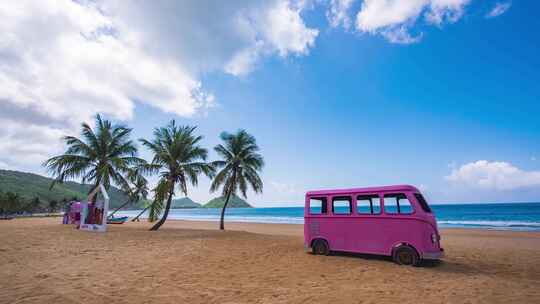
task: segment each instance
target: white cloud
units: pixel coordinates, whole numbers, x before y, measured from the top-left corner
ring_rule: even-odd
[[[256,23],[263,37],[272,47],[276,49],[281,56],[286,56],[291,53],[296,54],[307,54],[310,47],[314,45],[315,39],[318,35],[318,30],[307,28],[300,16],[303,6],[295,7],[286,1],[278,2],[276,6],[271,8],[266,12],[262,14],[261,23]]]
[[[521,188],[536,187],[540,186],[540,171],[525,171],[518,168],[507,162],[491,162],[484,160],[477,161],[465,164],[458,168],[454,168],[449,176],[444,177],[450,182],[474,188],[489,190],[512,190]]]
[[[296,186],[296,185],[278,182],[276,181],[270,181],[270,184],[273,189],[278,192],[282,194],[297,194],[302,193]]]
[[[260,57],[273,53],[277,53],[280,57],[285,57],[291,54],[298,55],[307,55],[309,52],[309,48],[313,47],[319,32],[317,29],[308,28],[301,17],[301,13],[305,6],[303,2],[294,3],[287,1],[278,1],[273,5],[264,10],[258,8],[251,10],[242,10],[235,20],[238,27],[244,29],[242,30],[250,40],[247,46],[236,52],[225,65],[224,70],[228,73],[238,76],[242,76],[251,72]]]
[[[410,30],[417,22],[422,15],[427,23],[439,26],[446,22],[453,23],[460,19],[463,15],[465,7],[471,0],[364,0],[356,18],[356,27],[358,31],[373,34],[381,34],[389,41],[395,43],[414,43],[419,41],[422,33],[414,35],[410,34]]]
[[[58,135],[76,132],[81,121],[89,121],[92,115],[99,112],[120,120],[132,119],[136,102],[148,104],[164,112],[182,116],[191,116],[204,111],[215,103],[215,96],[205,90],[199,79],[205,73],[226,72],[236,75],[244,75],[250,72],[262,56],[278,55],[282,57],[307,54],[314,45],[319,30],[308,28],[304,23],[301,16],[304,5],[283,0],[222,2],[190,1],[142,1],[128,5],[123,1],[19,0],[0,3],[0,116],[0,122],[11,127],[0,133],[0,160],[12,163],[30,162],[37,164],[58,150]],[[32,142],[28,137],[28,129],[36,132]]]
[[[381,35],[385,37],[389,42],[399,44],[408,44],[415,43],[420,41],[422,37],[422,34],[418,34],[417,36],[413,36],[409,33],[408,29],[404,26],[400,26],[402,27],[397,27],[389,29],[386,29],[381,31]]]
[[[511,6],[511,2],[507,2],[501,3],[502,2],[497,2],[493,8],[487,13],[485,17],[488,18],[493,18],[501,15],[505,13]]]
[[[331,0],[329,8],[326,13],[327,18],[331,26],[335,28],[341,25],[344,29],[348,30],[351,25],[351,19],[349,15],[349,11],[354,1],[355,0]]]
[[[465,6],[471,1],[469,0],[430,0],[430,9],[426,12],[425,17],[428,22],[429,23],[441,26],[440,25],[445,22],[453,23],[458,21],[463,15]]]
[[[10,167],[9,166],[7,163],[3,162],[0,161],[0,169],[7,170],[9,170]]]

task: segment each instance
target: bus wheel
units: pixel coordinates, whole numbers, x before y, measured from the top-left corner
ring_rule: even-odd
[[[420,261],[419,256],[415,249],[409,246],[403,245],[395,249],[393,253],[393,259],[397,264],[404,265],[409,265],[418,266],[419,262]]]
[[[313,254],[320,255],[329,255],[330,250],[329,249],[328,243],[324,240],[320,239],[319,240],[315,240],[313,245],[312,248]]]

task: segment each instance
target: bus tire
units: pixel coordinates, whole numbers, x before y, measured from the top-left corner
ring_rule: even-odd
[[[395,262],[400,265],[407,265],[418,266],[420,262],[420,259],[418,254],[416,250],[413,248],[409,246],[405,245],[402,245],[394,249],[392,257],[394,261]]]
[[[318,239],[313,242],[312,250],[313,254],[318,255],[329,255],[330,252],[328,244],[326,240],[320,239]]]

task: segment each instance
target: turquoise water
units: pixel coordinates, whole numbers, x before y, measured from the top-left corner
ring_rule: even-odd
[[[431,205],[437,219],[439,227],[444,228],[455,227],[466,228],[533,231],[540,231],[540,203],[500,203],[498,204],[465,204]],[[269,223],[280,223],[303,224],[304,207],[283,207],[279,208],[232,208],[226,210],[226,221]],[[220,209],[172,209],[168,217],[174,219],[206,221],[219,221]],[[118,215],[134,216],[140,212],[136,210],[118,212]]]

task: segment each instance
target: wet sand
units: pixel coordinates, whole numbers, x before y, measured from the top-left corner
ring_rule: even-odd
[[[218,231],[215,222],[169,221],[157,232],[147,231],[149,224],[144,222],[113,226],[104,234],[79,231],[68,225],[59,225],[59,218],[35,218],[0,221],[0,303],[351,303],[540,303],[540,233],[453,229],[440,232],[447,256],[441,263],[422,267],[399,266],[384,258],[346,255],[314,256],[303,251],[303,225],[226,223],[227,232]]]

